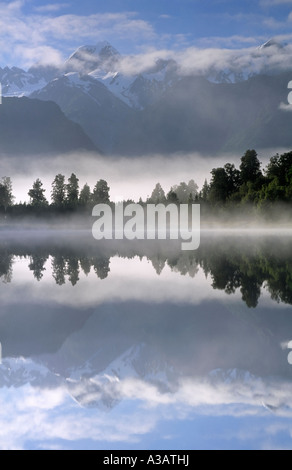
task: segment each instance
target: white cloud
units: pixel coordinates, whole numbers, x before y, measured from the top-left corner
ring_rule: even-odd
[[[15,48],[15,52],[22,57],[24,62],[29,66],[31,64],[38,63],[44,65],[62,65],[63,61],[62,54],[58,50],[48,46],[44,45],[32,48],[26,47],[20,45]]]
[[[200,74],[208,72],[210,70],[222,70],[227,69],[235,71],[246,71],[261,72],[268,68],[279,71],[287,69],[288,67],[292,68],[292,46],[288,45],[280,49],[274,46],[261,50],[253,47],[238,49],[227,49],[211,48],[207,49],[191,48],[187,49],[177,57],[179,63],[183,72],[193,74],[197,73]]]
[[[198,41],[199,47],[188,47],[190,37],[185,34],[172,35],[168,34],[158,35],[150,23],[139,18],[136,12],[105,13],[80,16],[72,14],[57,15],[59,8],[66,7],[66,3],[57,4],[53,3],[36,8],[32,14],[28,15],[23,14],[24,1],[19,0],[9,3],[0,2],[0,61],[5,64],[27,68],[36,62],[59,64],[79,46],[87,42],[93,44],[101,40],[107,39],[115,45],[121,41],[132,41],[138,50],[144,45],[152,45],[152,48],[146,48],[142,53],[124,57],[121,64],[121,70],[126,74],[131,74],[143,72],[153,65],[158,58],[173,58],[179,63],[182,73],[201,74],[209,70],[221,70],[225,68],[237,69],[251,66],[257,71],[263,70],[267,65],[276,67],[280,70],[288,65],[292,66],[292,55],[291,46],[287,46],[276,54],[272,47],[257,54],[256,46],[267,39],[235,35],[228,37],[216,37],[202,38]],[[282,24],[269,17],[261,20],[269,27],[278,28]],[[158,48],[155,44],[168,44],[173,43],[172,51],[168,47]],[[286,39],[292,35],[284,35]]]
[[[19,449],[24,449],[30,440],[37,447],[46,447],[46,442],[50,442],[50,446],[55,446],[53,440],[61,439],[68,442],[61,448],[70,447],[71,442],[86,439],[96,442],[134,442],[138,436],[149,433],[158,421],[154,414],[146,416],[144,412],[139,411],[131,416],[125,415],[119,421],[115,414],[111,415],[92,412],[73,404],[72,400],[64,387],[47,390],[42,390],[28,386],[17,389],[9,390],[9,397],[2,388],[0,395],[1,408],[0,413],[1,424],[0,435],[0,449],[4,450]]]
[[[49,13],[56,12],[65,8],[69,7],[71,5],[68,3],[61,3],[57,4],[49,4],[41,6],[35,7],[34,6],[34,11],[38,12],[39,13]]]
[[[132,12],[94,14],[86,16],[80,16],[72,14],[67,14],[56,16],[49,15],[48,13],[57,12],[59,7],[65,7],[66,4],[49,4],[43,7],[38,7],[33,14],[26,15],[22,13],[23,1],[16,1],[8,3],[0,3],[0,61],[5,62],[6,57],[10,57],[8,65],[29,66],[39,59],[41,49],[46,47],[51,56],[55,55],[57,59],[67,50],[72,52],[72,47],[76,47],[87,41],[95,43],[106,38],[112,38],[116,41],[130,39],[134,41],[153,40],[156,36],[153,28],[149,23],[138,18],[136,13]],[[62,49],[59,48],[62,43]]]
[[[280,72],[288,69],[292,69],[292,44],[282,47],[276,45],[261,49],[258,48],[258,42],[257,46],[236,48],[220,47],[189,47],[178,51],[166,49],[157,50],[153,48],[146,50],[142,53],[134,55],[123,56],[120,61],[119,70],[126,75],[131,75],[146,72],[153,67],[158,59],[174,59],[177,63],[180,69],[180,73],[184,75],[203,75],[220,71],[241,72],[246,73],[247,77],[250,73],[259,73],[264,72],[268,69]],[[246,38],[247,43],[254,42],[250,39]],[[230,38],[231,42],[237,38]],[[226,38],[222,42],[226,42]]]
[[[181,379],[175,390],[162,392],[156,384],[130,377],[123,380],[116,380],[110,383],[101,378],[96,377],[90,381],[88,391],[84,380],[80,386],[85,394],[89,392],[91,400],[100,399],[100,387],[105,387],[112,398],[128,402],[126,408],[117,406],[105,413],[98,409],[94,410],[80,407],[72,399],[70,392],[71,388],[63,385],[48,389],[35,388],[27,384],[20,388],[0,389],[0,418],[1,422],[0,437],[0,448],[5,450],[26,448],[29,442],[36,447],[45,448],[47,442],[50,447],[58,445],[61,438],[63,448],[74,447],[85,440],[89,440],[97,446],[101,443],[112,443],[122,442],[128,446],[135,442],[140,442],[143,436],[154,432],[163,421],[191,420],[194,412],[198,415],[216,417],[251,417],[265,420],[269,412],[262,404],[267,403],[275,408],[275,419],[268,427],[263,425],[263,421],[256,421],[260,433],[252,432],[261,443],[271,436],[276,446],[277,434],[284,432],[292,433],[291,424],[291,388],[290,383],[281,382],[273,383],[254,378],[244,383],[237,382],[223,383],[200,379]],[[241,428],[236,437],[242,441],[251,439],[250,428],[247,434]],[[223,428],[220,438],[228,438],[229,434],[228,429]],[[93,383],[97,384],[97,396],[92,391]],[[277,417],[286,418],[287,422],[277,421]]]

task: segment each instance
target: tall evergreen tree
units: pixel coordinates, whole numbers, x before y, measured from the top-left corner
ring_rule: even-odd
[[[14,195],[13,197],[12,182],[10,178],[11,177],[3,177],[0,183],[0,207],[4,208],[5,213],[9,207],[13,205]]]
[[[79,202],[82,207],[86,207],[90,204],[91,200],[92,197],[90,188],[88,184],[86,183],[82,189],[80,193],[79,200]]]
[[[69,208],[74,209],[76,208],[78,204],[79,194],[79,180],[76,175],[73,172],[71,176],[68,180],[68,183],[66,187],[67,192],[66,201]]]
[[[214,205],[226,202],[229,194],[228,187],[228,177],[224,168],[216,168],[211,171],[212,177],[210,184],[210,188],[209,197],[210,202],[214,204]]]
[[[57,254],[59,255],[54,256],[52,262],[52,275],[55,280],[57,285],[61,286],[65,284],[66,282],[65,275],[66,277],[66,261],[63,255],[61,254]]]
[[[35,254],[31,256],[30,261],[29,268],[33,273],[35,279],[39,282],[43,277],[43,272],[46,271],[45,264],[48,259],[48,255]]]
[[[160,183],[157,183],[156,186],[153,191],[149,201],[150,202],[153,204],[165,203],[166,201],[166,196],[164,191]]]
[[[48,207],[48,202],[44,194],[46,190],[44,189],[43,188],[43,184],[40,179],[37,179],[34,183],[32,189],[29,190],[28,194],[30,198],[30,203],[33,208],[38,209],[42,209]]]
[[[210,187],[207,181],[207,179],[205,179],[204,184],[200,193],[200,198],[205,202],[207,202],[210,190]]]
[[[241,182],[243,183],[254,182],[262,175],[261,170],[261,163],[258,158],[257,152],[254,150],[248,150],[242,158],[241,157],[240,174]]]
[[[66,199],[66,193],[65,176],[58,174],[55,178],[52,184],[52,189],[51,196],[53,205],[57,208],[60,209],[64,207]]]
[[[95,186],[93,191],[92,200],[94,204],[108,204],[110,201],[110,197],[109,195],[110,189],[106,181],[104,180],[99,180]]]

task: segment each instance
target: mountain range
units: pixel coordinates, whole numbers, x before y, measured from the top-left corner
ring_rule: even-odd
[[[67,377],[59,374],[40,360],[35,358],[6,358],[0,365],[0,388],[20,388],[29,384],[35,388],[44,389],[53,389],[63,388],[81,408],[96,409],[109,412],[124,399],[123,388],[123,382],[129,380],[136,380],[141,382],[145,387],[150,386],[162,394],[174,394],[180,386],[174,379],[175,371],[166,364],[159,365],[142,364],[147,367],[143,372],[137,369],[136,362],[145,362],[143,355],[143,345],[138,345],[131,348],[118,358],[104,370],[96,374],[90,363],[82,376]],[[223,384],[237,386],[245,385],[246,389],[253,387],[257,380],[260,384],[262,379],[254,376],[248,372],[236,369],[226,370],[218,369],[210,373],[205,380],[215,387]]]
[[[291,147],[292,143],[292,114],[288,102],[288,85],[292,77],[292,72],[286,71],[265,70],[265,74],[250,70],[224,70],[214,73],[210,71],[204,76],[184,75],[175,60],[158,60],[143,73],[124,73],[122,63],[122,55],[106,41],[93,46],[82,46],[73,53],[61,67],[35,66],[26,71],[16,67],[0,69],[0,79],[4,98],[19,98],[15,101],[7,101],[15,114],[6,123],[4,112],[0,113],[1,152],[11,151],[21,153],[23,149],[30,152],[67,151],[81,149],[94,150],[107,154],[118,154],[130,156],[158,153],[192,152],[197,151],[202,153],[241,152],[249,148]],[[51,115],[49,119],[51,129],[48,134],[46,118],[39,119],[36,138],[30,130],[34,124],[20,113],[22,108],[32,106],[41,113],[46,112],[44,102],[54,102],[60,109],[54,108],[56,113],[63,114],[63,122],[67,124],[62,129],[63,140],[53,145],[53,136],[60,128],[58,123],[54,129],[57,118]],[[258,55],[268,50],[275,54],[281,46],[270,41],[256,50]],[[24,135],[24,141],[17,145],[13,140],[16,132]],[[71,131],[77,123],[76,131],[74,139]],[[32,116],[36,111],[29,110],[27,115]],[[13,122],[19,122],[15,128]]]

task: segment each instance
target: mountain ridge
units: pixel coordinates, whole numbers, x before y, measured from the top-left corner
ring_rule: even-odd
[[[292,72],[271,71],[264,74],[225,68],[220,71],[209,71],[204,75],[182,75],[178,64],[173,60],[158,59],[142,73],[125,74],[120,68],[122,57],[116,49],[106,41],[93,46],[81,46],[67,60],[61,69],[35,67],[26,72],[17,68],[0,69],[4,96],[17,96],[44,101],[53,101],[59,106],[67,118],[80,126],[97,149],[109,155],[139,156],[158,153],[163,154],[182,152],[200,152],[205,155],[223,152],[242,152],[249,148],[291,147],[292,143],[292,113],[284,112],[289,110],[287,85],[292,76]],[[272,39],[254,51],[255,56],[267,50],[269,55],[276,53],[283,47]]]
[[[43,154],[66,153],[77,149],[91,151],[97,151],[96,147],[78,124],[68,119],[61,110],[57,104],[51,101],[46,102],[34,99],[24,97],[20,98],[3,98],[0,108],[0,154],[17,155]]]

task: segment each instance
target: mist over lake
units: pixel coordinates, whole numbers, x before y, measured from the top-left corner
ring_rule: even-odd
[[[57,446],[61,441],[71,448],[79,448],[86,439],[88,448],[104,448],[110,445],[125,448],[130,445],[140,448],[159,440],[159,447],[170,449],[191,445],[189,429],[195,436],[198,423],[209,431],[220,421],[220,436],[212,434],[199,438],[199,446],[230,446],[229,427],[233,426],[232,446],[237,447],[263,447],[270,439],[269,427],[278,428],[272,435],[275,446],[284,432],[288,433],[291,414],[289,344],[292,338],[291,319],[292,289],[290,285],[292,264],[290,235],[204,233],[199,251],[182,253],[177,242],[95,242],[89,233],[77,234],[73,231],[61,235],[52,231],[39,236],[31,231],[15,234],[9,239],[2,234],[0,251],[1,301],[0,325],[2,352],[2,363],[0,367],[0,395],[7,405],[1,408],[1,421],[6,430],[0,447],[36,447]],[[20,412],[24,419],[17,429],[11,424]],[[72,435],[71,426],[77,415],[80,424]],[[242,428],[254,428],[255,432],[242,437]]]

